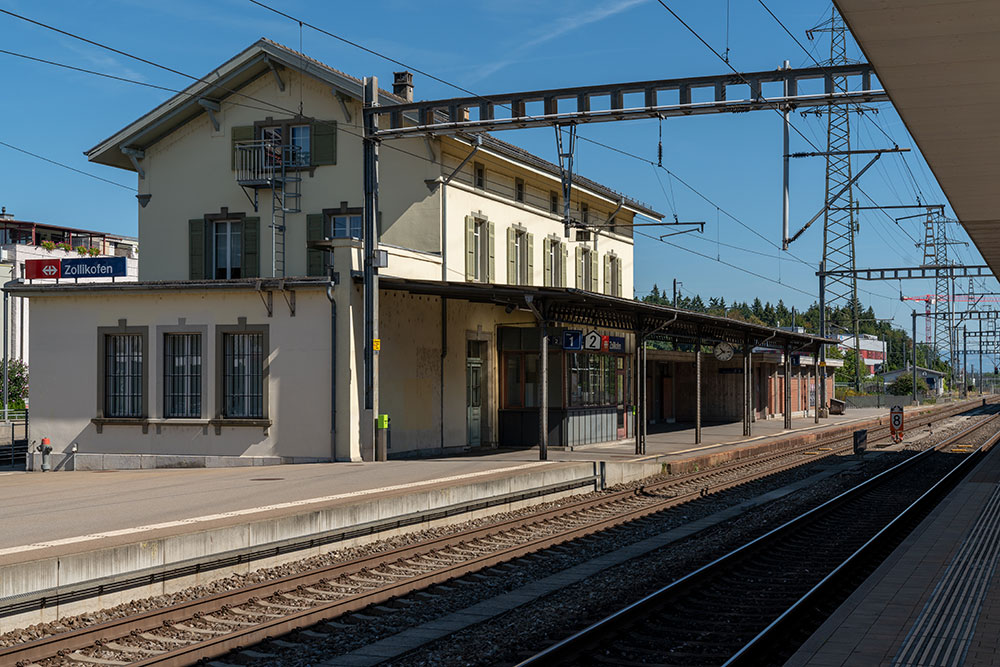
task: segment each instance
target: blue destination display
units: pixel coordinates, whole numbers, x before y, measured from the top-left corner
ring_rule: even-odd
[[[97,257],[93,258],[67,259],[61,260],[61,278],[98,278],[125,277],[127,273],[125,257]]]

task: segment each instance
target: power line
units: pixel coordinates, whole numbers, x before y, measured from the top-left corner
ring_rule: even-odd
[[[749,85],[749,83],[743,75],[725,58],[715,49],[695,30],[667,5],[664,0],[657,0],[660,5],[669,13],[700,42],[707,48],[733,72],[737,76]],[[792,123],[788,122],[789,126],[816,151],[821,151],[809,138],[805,136],[799,128]],[[784,119],[782,112],[775,103],[771,103],[769,107]],[[766,104],[769,101],[763,95],[759,95],[759,101]],[[868,199],[874,202],[871,197],[866,194],[859,186],[855,185]]]
[[[78,67],[64,63],[35,57],[20,53],[0,49],[0,53],[56,67],[131,84],[148,87],[191,97],[199,97],[199,94],[169,87],[151,84],[142,81]],[[280,111],[293,115],[301,115],[294,110],[269,101],[260,99],[239,91],[233,90],[217,84],[212,84],[226,92],[265,105],[259,106],[232,101],[228,103],[243,108],[264,111]],[[338,131],[359,138],[364,138],[361,134],[345,129],[342,124],[317,118],[311,118],[315,123],[332,127]],[[393,145],[386,145],[387,148],[433,164],[435,160]],[[82,37],[77,37],[81,40],[136,59],[142,62],[152,62],[138,56],[133,56],[109,46],[102,45]],[[62,34],[71,34],[56,28],[25,18],[23,19],[27,21]],[[196,82],[208,84],[212,82],[179,71],[182,76],[188,77]],[[19,18],[24,18],[6,10],[0,9],[0,13],[7,13]],[[175,73],[176,70],[152,63],[156,66]]]
[[[1,53],[24,59],[91,75],[110,79],[125,83],[149,87],[181,95],[186,95],[190,97],[197,97],[198,94],[158,85],[151,84],[133,79],[109,74],[89,69],[81,68],[56,61],[36,57],[11,51],[0,49]],[[646,162],[655,168],[662,168],[665,173],[670,177],[679,181],[710,204],[716,207],[717,211],[721,211],[736,222],[750,231],[760,236],[753,228],[745,223],[729,212],[721,208],[705,195],[665,167],[660,167],[651,161],[641,157],[611,146],[605,146],[608,148],[627,155],[635,159]],[[234,106],[258,110],[268,111],[272,108],[285,111],[289,113],[294,113],[293,111],[285,109],[279,105],[261,100],[262,103],[268,105],[264,107],[231,101]],[[413,157],[429,162],[433,163],[433,160],[421,155],[390,145],[388,147]],[[774,256],[754,251],[738,246],[733,246],[730,244],[720,244],[730,247],[773,258]],[[355,133],[345,129],[339,124],[332,124],[339,130],[356,137],[361,138],[362,135]],[[257,98],[240,93],[236,93],[251,100],[257,100]],[[107,180],[93,175],[86,172],[80,172],[102,180]],[[664,195],[668,200],[672,202],[672,198],[667,196],[666,190],[664,188]],[[672,203],[671,208],[673,212],[676,212],[676,206]],[[812,266],[802,260],[798,260],[807,266]],[[124,53],[119,50],[115,49],[116,52]],[[765,241],[769,241],[766,238],[761,236]],[[658,175],[656,180],[660,181]],[[147,59],[141,59],[145,62]]]
[[[72,171],[77,173],[130,191],[136,193],[136,189],[112,180],[101,177],[96,175],[73,167],[69,165],[43,156],[5,142],[0,141],[0,145],[21,153],[25,154],[52,164]]]
[[[781,283],[775,279],[769,277],[749,270],[742,267],[694,250],[659,238],[637,230],[633,230],[635,234],[639,235],[664,244],[721,264],[753,276],[773,283],[785,288],[799,292],[813,298],[817,298],[816,295],[791,285]]]
[[[0,12],[86,43],[138,61],[168,72],[202,83],[212,83],[203,79],[110,46],[0,8]],[[477,97],[475,93],[385,55],[283,13],[254,0],[249,0],[255,4],[280,14],[339,40],[412,70]],[[641,232],[635,232],[640,235],[736,269],[746,273],[813,297],[810,293],[790,285],[786,285],[768,277],[727,262]],[[702,193],[665,167],[659,167],[682,183],[686,187],[732,219],[772,245],[777,246],[734,215],[723,209]],[[26,57],[31,60],[95,75],[141,85],[169,90],[169,88],[154,86],[146,83],[96,72],[32,57]],[[616,147],[583,137],[579,137],[588,142],[655,166],[652,161]],[[128,189],[127,186],[90,174],[6,144],[1,144],[25,153],[106,182]],[[285,109],[279,105],[219,86],[223,90],[294,115],[294,110]],[[392,149],[428,162],[434,162],[431,159],[390,145]],[[344,129],[340,124],[330,123],[339,130],[356,137],[363,136]],[[798,261],[809,266],[808,262],[796,257]],[[10,55],[21,56],[10,51]],[[183,94],[183,91],[173,91]],[[327,121],[315,120],[322,123]],[[809,143],[808,138],[803,137]]]
[[[148,83],[136,80],[71,65],[15,52],[3,49],[0,49],[0,54],[4,54],[19,58],[92,75],[151,88],[168,92],[179,93],[182,91],[167,87]]]
[[[810,58],[816,66],[826,69],[820,62],[813,57],[811,53],[778,17],[765,3],[763,0],[758,0],[758,2],[765,10],[779,25],[784,31]],[[876,126],[886,137],[890,141],[895,145],[899,146],[892,137],[880,127]],[[855,101],[850,101],[861,110],[861,104]]]
[[[274,8],[258,0],[247,0],[253,4],[286,18],[311,28],[323,34],[407,69],[428,77],[438,82],[477,98],[484,99],[482,95],[460,85],[437,76],[414,66],[315,25],[298,17]],[[730,218],[775,248],[779,246],[732,214],[722,209],[705,195],[694,188],[668,169],[651,160],[625,150],[578,134],[577,139],[603,148],[662,169],[689,189],[713,206],[720,209]],[[793,258],[802,263],[812,266],[811,264],[793,254],[789,253]]]

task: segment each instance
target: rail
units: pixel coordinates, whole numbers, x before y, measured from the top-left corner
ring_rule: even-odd
[[[189,646],[167,648],[163,654],[142,659],[140,665],[183,665],[222,654],[304,626],[389,600],[440,583],[638,519],[705,495],[727,489],[849,449],[849,435],[828,439],[844,445],[816,455],[816,443],[665,480],[482,527],[449,536],[416,543],[400,549],[294,574],[242,588],[41,639],[0,651],[0,664],[31,663],[96,645],[108,638],[132,636],[158,628],[268,598],[284,596],[279,605],[289,605],[288,595],[299,601],[309,588],[342,577],[405,563],[406,569],[415,569],[414,563],[427,554],[431,561],[426,570],[410,578],[326,600],[317,599],[314,605]],[[450,560],[456,551],[470,551],[471,545],[489,542],[501,544],[457,564],[442,565],[433,555],[447,549]],[[958,410],[951,409],[917,419],[930,421],[953,415]],[[533,526],[546,526],[541,533],[525,536],[524,529]],[[213,563],[199,563],[193,571],[202,572],[212,568]],[[879,427],[871,431],[871,440],[887,427]],[[553,531],[554,522],[563,522],[562,527]],[[7,602],[24,605],[25,600]]]
[[[532,667],[557,664],[576,664],[589,648],[607,645],[626,628],[640,619],[651,616],[677,596],[705,585],[708,580],[749,556],[750,552],[777,542],[845,503],[874,488],[883,481],[929,457],[932,453],[950,447],[971,433],[995,423],[1000,415],[996,414],[948,438],[935,447],[924,451],[869,479],[828,501],[800,515],[591,625],[520,663],[517,667]],[[728,667],[763,664],[773,661],[773,655],[768,655],[769,639],[787,640],[789,635],[787,627],[797,609],[805,608],[814,602],[817,592],[828,589],[833,575],[838,575],[885,537],[889,526],[899,527],[904,515],[909,517],[945,487],[945,482],[954,480],[1000,438],[997,432],[936,483],[845,561],[754,638],[724,663]]]

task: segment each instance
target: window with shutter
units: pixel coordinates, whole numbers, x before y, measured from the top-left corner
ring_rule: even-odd
[[[575,248],[575,280],[574,284],[577,289],[587,289],[584,282],[585,278],[584,269],[586,263],[584,257],[584,249],[579,246]]]
[[[205,269],[206,262],[205,233],[205,223],[203,218],[189,220],[189,280],[202,280],[206,278]]]
[[[622,267],[622,258],[616,258],[615,263],[614,261],[615,269],[613,275],[616,280],[613,286],[613,292],[615,296],[623,297]]]
[[[599,272],[598,253],[595,251],[589,250],[587,254],[590,263],[589,270],[589,290],[595,293],[599,291]]]
[[[561,260],[559,266],[559,282],[558,286],[565,287],[567,283],[567,281],[568,248],[566,244],[560,243],[561,253]]]
[[[518,283],[517,268],[517,249],[516,244],[517,230],[512,226],[507,228],[507,283],[512,285]]]
[[[543,241],[543,286],[553,286],[553,263],[552,259],[553,243],[551,239],[545,238]]]
[[[603,270],[603,290],[604,294],[612,294],[611,287],[612,259],[612,255],[608,253],[604,255]]]
[[[260,277],[260,269],[259,230],[260,221],[260,217],[247,217],[243,219],[242,240],[242,262],[243,266],[242,277],[247,278]]]
[[[534,285],[534,276],[533,259],[534,255],[533,248],[533,234],[527,233],[525,236],[525,242],[526,246],[525,250],[526,258],[526,278],[523,284],[528,285]]]
[[[325,276],[327,272],[325,262],[326,251],[320,249],[307,247],[309,242],[324,240],[324,214],[307,214],[306,218],[307,262],[307,276]]]
[[[311,139],[311,159],[313,165],[333,165],[337,163],[337,121],[317,121],[312,124]]]
[[[474,281],[477,279],[478,257],[479,255],[477,245],[477,227],[475,218],[472,216],[466,216],[465,220],[466,224],[466,281]]]
[[[488,263],[486,269],[486,281],[490,283],[495,282],[495,227],[493,222],[486,222],[485,225],[487,227],[488,237]]]

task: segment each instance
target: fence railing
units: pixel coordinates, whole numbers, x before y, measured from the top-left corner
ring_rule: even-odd
[[[268,141],[238,142],[235,147],[236,180],[240,183],[268,183],[274,180],[276,176],[281,176],[283,169],[308,166],[310,158],[309,153],[294,145],[280,144]]]

